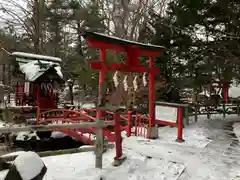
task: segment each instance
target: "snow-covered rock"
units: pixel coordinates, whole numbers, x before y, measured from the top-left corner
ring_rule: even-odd
[[[40,140],[41,139],[37,136],[36,132],[19,132],[17,135],[16,140],[19,141],[25,141],[33,139],[35,136],[36,140]]]
[[[9,172],[8,168],[7,170],[0,171],[0,180],[4,180],[4,179],[8,173]]]
[[[9,170],[4,180],[42,180],[47,171],[47,169],[45,165],[39,156],[34,152],[29,152],[31,151],[20,154],[14,161],[13,164]]]

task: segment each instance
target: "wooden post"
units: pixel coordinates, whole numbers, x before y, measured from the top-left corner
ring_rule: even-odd
[[[207,118],[210,119],[210,109],[209,105],[205,106],[207,107]]]
[[[66,111],[67,107],[65,103],[64,102],[63,109],[63,118],[66,119],[66,115],[67,115]]]
[[[20,105],[18,103],[18,97],[19,89],[19,85],[17,81],[16,83],[15,96],[15,102],[16,106]]]
[[[224,102],[223,104],[223,118],[227,117],[226,116],[226,106]]]
[[[69,90],[70,102],[72,106],[74,103],[73,89],[73,81],[72,80],[68,80],[68,84]]]
[[[147,138],[155,138],[150,136],[155,133],[151,131],[157,131],[157,129],[155,127],[155,84],[154,73],[151,71],[149,74],[149,122],[147,134]],[[150,68],[154,68],[154,58],[152,55],[149,60],[149,66]]]
[[[6,83],[5,79],[6,81],[5,77],[6,67],[5,69],[5,64],[3,64],[2,67],[2,83],[5,84]]]
[[[240,113],[239,108],[239,104],[237,104],[237,114],[239,117]]]
[[[189,126],[189,112],[188,108],[190,107],[185,107],[184,110],[184,124],[183,122],[184,126],[185,128],[188,124]]]
[[[11,80],[12,78],[11,65],[10,63],[8,66],[8,84],[11,88],[12,86]],[[8,103],[10,103],[10,91],[8,91]]]
[[[23,99],[24,91],[25,86],[24,85],[26,84],[22,83],[21,88],[22,92],[21,90],[21,106],[24,106],[23,102],[24,103]]]
[[[102,163],[103,159],[102,157],[104,149],[104,138],[103,131],[102,127],[101,127],[104,122],[101,118],[97,118],[96,121],[97,119],[97,124],[98,124],[101,126],[97,128],[96,137],[95,148],[96,146],[95,153],[95,168],[99,168],[102,169]]]
[[[198,120],[198,105],[194,105],[194,109],[195,113],[194,111],[195,122],[199,121]]]
[[[103,129],[101,128],[97,128],[96,139],[96,143],[95,160],[95,167],[98,168],[102,169],[102,161],[103,148],[104,140]],[[104,97],[104,83],[106,75],[105,69],[103,68],[102,68],[99,75],[99,80],[98,99],[98,107],[101,106],[105,106]],[[96,118],[98,124],[104,123],[104,113],[102,109],[98,109],[97,111]],[[100,49],[100,62],[101,60],[104,64],[106,61],[106,49],[102,48],[104,49]]]

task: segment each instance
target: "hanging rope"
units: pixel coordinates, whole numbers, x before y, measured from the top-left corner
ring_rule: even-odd
[[[119,80],[118,71],[117,71],[114,73],[113,80],[115,88],[117,88],[119,85]]]
[[[128,82],[127,81],[128,77],[127,74],[124,78],[123,83],[125,92],[126,91],[128,91]]]
[[[133,81],[133,85],[134,91],[137,91],[138,87],[138,81],[137,83],[138,77],[139,76],[135,76],[134,80]]]
[[[147,86],[146,73],[145,71],[142,78],[143,84],[143,86],[146,87]]]

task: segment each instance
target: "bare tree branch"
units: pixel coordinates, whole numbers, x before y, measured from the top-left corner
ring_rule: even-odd
[[[17,2],[14,0],[6,0],[1,4],[0,8],[1,12],[2,10],[6,16],[7,17],[1,17],[1,19],[5,21],[6,24],[11,24],[15,26],[20,26],[28,36],[31,41],[33,42],[35,51],[38,52],[41,48],[42,31],[41,29],[42,25],[41,10],[41,5],[42,1],[44,4],[44,0],[39,1],[41,2],[40,4],[38,0],[24,0],[24,5],[25,3],[26,7],[21,3]],[[20,33],[22,32],[17,32]]]

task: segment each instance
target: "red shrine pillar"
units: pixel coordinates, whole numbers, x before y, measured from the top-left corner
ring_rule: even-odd
[[[225,93],[225,104],[228,104],[229,102],[229,85],[226,85],[224,89]]]
[[[155,121],[155,84],[154,73],[155,72],[151,71],[149,73],[149,117],[150,115],[149,123],[149,127],[147,135],[147,138],[152,138],[154,129]],[[151,56],[149,60],[149,66],[152,70],[154,67],[154,56]]]
[[[38,126],[40,119],[40,115],[41,111],[40,106],[40,86],[38,83],[37,88],[37,116],[36,123]]]

